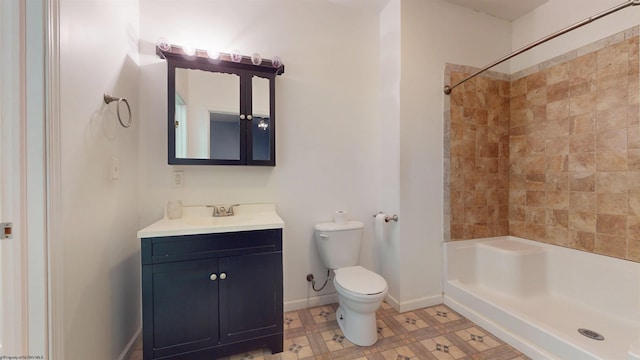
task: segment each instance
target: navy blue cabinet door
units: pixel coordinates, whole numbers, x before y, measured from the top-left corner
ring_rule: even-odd
[[[143,324],[149,325],[153,332],[153,348],[154,358],[196,350],[217,345],[218,341],[218,286],[218,259],[207,259],[205,260],[186,261],[154,265],[152,272],[152,298],[153,324]]]
[[[219,302],[220,339],[221,343],[230,343],[277,333],[282,333],[283,329],[282,309],[283,305],[282,292],[282,252],[272,252],[220,258],[219,270],[221,274],[226,274],[225,279],[219,282]]]

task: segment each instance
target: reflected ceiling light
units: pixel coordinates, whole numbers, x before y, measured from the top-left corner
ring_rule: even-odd
[[[264,131],[266,131],[269,125],[264,119],[261,119],[257,126]]]

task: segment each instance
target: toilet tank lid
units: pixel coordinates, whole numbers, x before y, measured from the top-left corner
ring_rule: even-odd
[[[364,227],[363,223],[359,221],[349,221],[343,224],[339,224],[334,222],[321,223],[314,226],[315,231],[316,230],[328,232],[335,231],[348,230],[359,229]]]

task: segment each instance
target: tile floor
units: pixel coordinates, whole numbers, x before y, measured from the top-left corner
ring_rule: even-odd
[[[398,360],[431,359],[443,360],[448,359],[489,360],[524,360],[529,358],[511,347],[474,323],[458,314],[443,304],[403,313],[396,312],[390,305],[383,303],[377,313],[378,331],[378,342],[372,347],[360,347],[353,344],[344,337],[335,319],[336,304],[309,308],[285,313],[284,326],[285,331],[284,352],[272,356],[269,350],[258,350],[218,360],[287,360],[310,359],[327,360],[331,359],[350,360]],[[129,360],[142,360],[141,341],[138,341]]]

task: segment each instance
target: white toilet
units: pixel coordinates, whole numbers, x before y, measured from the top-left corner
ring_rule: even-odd
[[[387,284],[384,278],[378,274],[357,265],[358,261],[363,234],[364,223],[357,221],[349,221],[343,224],[331,223],[322,223],[315,226],[315,237],[321,260],[328,268],[333,270],[335,274],[333,282],[338,294],[339,302],[339,307],[336,313],[336,319],[345,337],[354,344],[361,346],[369,346],[374,344],[377,340],[376,311],[380,306],[387,293]]]

